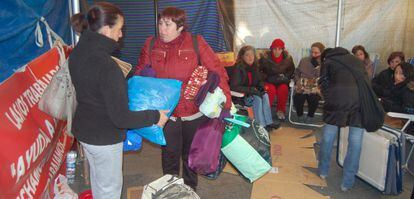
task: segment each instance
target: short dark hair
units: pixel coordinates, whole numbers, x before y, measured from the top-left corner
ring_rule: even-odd
[[[166,7],[158,16],[158,21],[163,18],[169,18],[177,25],[177,29],[181,27],[183,27],[183,31],[186,31],[187,28],[186,19],[187,18],[186,13],[183,9],[180,9],[176,7]]]
[[[405,56],[403,52],[399,51],[395,51],[393,52],[389,55],[389,56],[387,60],[387,62],[389,65],[391,61],[397,57],[399,57],[403,63],[405,60]]]
[[[116,6],[110,3],[106,2],[98,2],[93,5],[88,11],[86,15],[82,13],[79,13],[72,16],[70,20],[72,26],[76,32],[81,33],[86,29],[96,32],[104,26],[108,25],[109,27],[113,27],[116,23],[119,17],[124,17],[124,15],[120,9]]]
[[[357,45],[353,47],[352,50],[352,54],[356,55],[357,51],[360,50],[364,53],[365,59],[369,59],[369,55],[365,49],[362,45]]]

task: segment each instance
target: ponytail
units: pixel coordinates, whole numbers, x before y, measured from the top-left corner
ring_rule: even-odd
[[[88,28],[88,23],[84,14],[83,13],[79,13],[74,15],[73,15],[70,20],[71,25],[76,33],[81,34],[84,30]]]

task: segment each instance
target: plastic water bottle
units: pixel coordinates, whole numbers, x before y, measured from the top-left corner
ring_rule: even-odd
[[[66,176],[68,180],[68,184],[72,184],[74,183],[76,167],[76,161],[77,155],[76,151],[70,151],[67,153],[66,162]]]

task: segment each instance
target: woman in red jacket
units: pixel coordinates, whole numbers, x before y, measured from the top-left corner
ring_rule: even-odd
[[[280,39],[275,39],[272,43],[270,47],[270,51],[268,55],[260,59],[259,62],[260,67],[265,77],[265,89],[269,96],[269,102],[271,106],[276,96],[277,98],[277,106],[276,110],[278,119],[283,120],[285,119],[286,105],[288,97],[288,85],[295,69],[292,57],[288,53],[285,48],[285,43]]]
[[[184,89],[192,73],[198,65],[197,54],[193,45],[191,33],[187,32],[185,11],[174,7],[168,7],[163,10],[158,18],[158,25],[159,37],[149,37],[142,48],[138,64],[136,68],[135,74],[140,74],[143,69],[150,64],[158,78],[169,78],[179,80],[183,82]],[[195,189],[197,185],[197,174],[190,170],[188,166],[188,157],[191,144],[195,133],[199,125],[208,118],[200,113],[198,108],[192,100],[181,97],[180,100],[164,130],[167,145],[162,147],[162,165],[164,174],[169,174],[178,175],[180,170],[180,158],[182,158],[183,166],[183,176],[185,183]],[[215,72],[220,75],[220,81],[219,86],[223,91],[227,99],[222,112],[228,112],[231,107],[231,102],[230,91],[228,83],[228,77],[224,68],[220,66],[218,58],[202,36],[197,35],[197,40],[198,44],[198,48],[201,64],[206,67],[208,71]],[[183,96],[183,88],[181,95]]]

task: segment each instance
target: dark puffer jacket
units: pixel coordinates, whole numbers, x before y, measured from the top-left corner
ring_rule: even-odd
[[[359,98],[358,89],[355,78],[352,74],[343,64],[353,67],[359,73],[363,73],[368,79],[363,62],[352,55],[345,49],[340,47],[332,49],[327,49],[325,52],[325,59],[322,64],[321,71],[321,76],[319,82],[325,102],[324,107],[324,114],[323,119],[325,123],[342,127],[347,126],[362,127],[361,120],[361,115],[359,105]]]
[[[245,64],[241,63],[236,64],[230,79],[230,87],[232,91],[234,91],[244,93],[248,95],[260,95],[260,87],[262,87],[263,89],[264,84],[261,80],[259,71],[255,68],[251,66],[246,66]],[[252,80],[251,85],[249,85],[248,72],[251,72],[252,76]]]
[[[281,82],[287,84],[288,84],[293,75],[295,68],[294,64],[293,59],[289,54],[287,51],[283,51],[283,59],[280,63],[276,63],[272,60],[270,52],[269,52],[265,55],[268,55],[263,57],[259,60],[260,71],[264,74],[263,79],[264,81],[275,84],[280,84],[280,80],[282,76],[286,80]]]

